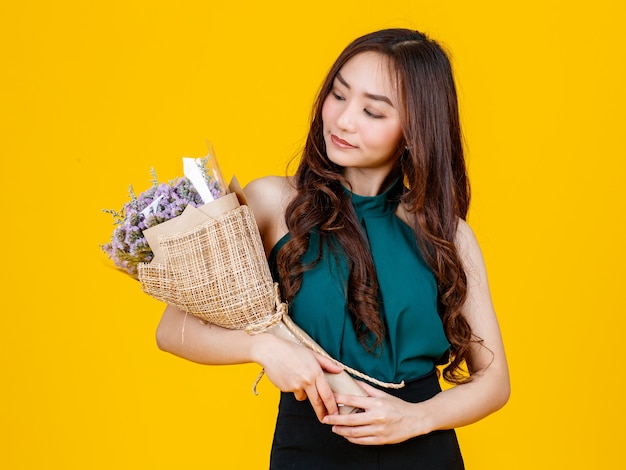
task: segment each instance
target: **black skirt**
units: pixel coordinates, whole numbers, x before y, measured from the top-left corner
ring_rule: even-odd
[[[333,433],[330,426],[319,422],[308,400],[300,402],[295,399],[292,393],[281,393],[278,415],[271,453],[270,466],[272,470],[294,469],[298,470],[317,469],[365,470],[374,469],[463,470],[464,466],[456,435],[454,430],[437,431],[396,444],[367,446],[354,444]],[[407,383],[401,390],[386,389],[385,391],[407,401],[416,403],[429,399],[441,391],[435,371],[431,374]]]

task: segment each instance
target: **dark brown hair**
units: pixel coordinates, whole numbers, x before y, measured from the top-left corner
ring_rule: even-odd
[[[289,302],[300,288],[303,273],[313,265],[300,261],[307,250],[311,231],[318,231],[323,245],[335,243],[342,250],[348,263],[347,304],[361,342],[371,351],[382,343],[384,327],[378,312],[377,296],[378,284],[372,258],[348,197],[342,187],[348,183],[342,178],[343,168],[327,159],[323,133],[322,107],[337,74],[352,57],[365,52],[375,52],[386,58],[392,78],[396,81],[400,116],[406,148],[399,160],[399,166],[406,188],[401,198],[423,255],[437,279],[439,312],[451,349],[451,363],[443,370],[446,380],[458,383],[467,379],[461,367],[467,358],[473,337],[470,326],[460,311],[467,295],[466,276],[454,242],[459,218],[466,219],[470,196],[462,143],[456,91],[450,61],[440,45],[420,32],[403,29],[389,29],[368,34],[353,41],[340,55],[329,71],[314,104],[310,129],[295,178],[297,194],[286,209],[286,221],[291,237],[279,252],[277,259],[283,293]]]

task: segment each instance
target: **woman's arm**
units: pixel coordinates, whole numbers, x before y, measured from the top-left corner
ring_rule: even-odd
[[[197,363],[210,365],[238,364],[256,362],[258,354],[257,348],[264,348],[264,342],[270,342],[269,334],[255,338],[249,335],[242,330],[231,330],[214,325],[206,324],[195,317],[180,310],[172,305],[168,305],[165,310],[158,325],[156,337],[159,349]]]
[[[187,314],[172,306],[167,306],[157,329],[157,344],[160,349],[197,363],[217,365],[256,362],[264,368],[267,376],[281,391],[294,392],[297,399],[303,400],[309,398],[320,420],[327,414],[337,413],[337,406],[332,392],[323,375],[323,370],[330,372],[340,372],[341,368],[328,359],[323,357],[300,345],[283,340],[267,333],[251,336],[241,330],[231,330],[212,325],[205,324],[195,317]],[[270,248],[280,236],[280,220],[283,197],[282,179],[273,177],[258,180],[250,184],[246,191],[249,206],[252,210],[259,226],[266,249]]]
[[[475,336],[482,339],[482,343],[473,343],[468,367],[472,378],[470,382],[453,387],[424,402],[413,404],[398,399],[365,384],[362,385],[370,397],[336,396],[337,402],[365,409],[364,413],[350,415],[328,416],[323,421],[334,426],[333,430],[354,443],[363,444],[380,444],[398,442],[439,429],[450,429],[476,422],[502,407],[508,400],[510,393],[509,373],[500,331],[492,303],[484,261],[477,241],[471,229],[464,221],[460,221],[457,233],[457,247],[466,270],[468,285],[468,295],[462,311],[469,323]]]
[[[313,405],[320,420],[327,414],[338,413],[337,406],[331,389],[323,375],[324,370],[333,373],[341,372],[341,368],[332,361],[300,345],[276,337],[268,333],[249,335],[242,330],[230,330],[213,325],[205,324],[195,317],[186,314],[175,307],[169,305],[164,312],[157,330],[157,344],[160,349],[194,362],[210,365],[238,364],[255,362],[262,366],[271,382],[282,391],[293,392],[298,399],[303,400],[308,397]]]

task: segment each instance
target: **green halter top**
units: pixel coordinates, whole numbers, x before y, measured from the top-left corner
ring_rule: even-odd
[[[366,197],[347,192],[370,246],[379,283],[379,311],[387,331],[382,346],[373,352],[368,352],[359,341],[346,305],[346,293],[347,267],[345,261],[327,246],[323,247],[321,260],[314,268],[304,273],[301,287],[289,306],[290,317],[334,358],[349,366],[381,381],[396,382],[418,378],[432,371],[434,365],[446,359],[449,346],[437,309],[437,286],[433,274],[420,253],[412,229],[396,216],[395,211],[398,205],[398,196],[403,190],[402,180],[398,181],[386,191],[376,196]],[[319,251],[320,237],[313,231],[303,262],[313,262]],[[278,279],[276,261],[277,253],[291,237],[288,232],[272,249],[269,260],[274,278]]]

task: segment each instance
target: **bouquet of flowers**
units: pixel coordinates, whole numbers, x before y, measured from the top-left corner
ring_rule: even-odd
[[[109,242],[101,246],[103,251],[108,254],[117,267],[125,271],[137,280],[137,268],[140,263],[149,263],[154,257],[153,252],[142,232],[161,223],[181,215],[188,204],[196,208],[204,203],[188,178],[182,177],[168,183],[158,183],[156,174],[152,171],[152,187],[142,193],[137,198],[131,185],[129,192],[131,200],[125,204],[120,211],[106,209],[105,212],[113,216],[116,227]]]
[[[281,301],[277,285],[272,280],[258,229],[252,213],[246,204],[245,196],[234,178],[229,188],[225,186],[214,152],[211,150],[207,158],[183,159],[185,176],[166,184],[158,184],[155,177],[152,187],[137,197],[131,190],[131,199],[120,212],[106,211],[114,216],[117,227],[113,232],[111,241],[101,247],[119,267],[140,281],[144,292],[199,318],[208,323],[231,329],[243,329],[250,334],[270,333],[303,345],[325,356],[331,357],[288,317],[286,304]],[[325,374],[333,391],[363,396],[364,392],[345,371],[339,374]],[[355,375],[383,386],[395,386],[382,383],[348,367],[341,365]],[[356,410],[345,406],[340,409],[342,413],[350,413]]]

